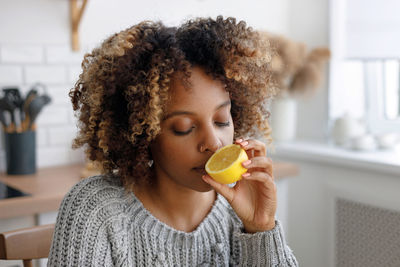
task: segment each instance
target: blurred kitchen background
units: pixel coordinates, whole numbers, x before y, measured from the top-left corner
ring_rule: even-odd
[[[35,83],[44,84],[51,101],[41,112],[36,121],[36,158],[38,170],[84,163],[83,150],[71,150],[71,142],[76,132],[76,121],[67,95],[81,71],[80,64],[84,55],[111,34],[144,20],[161,20],[168,25],[177,25],[189,18],[200,16],[233,16],[265,34],[281,53],[275,62],[284,90],[271,104],[271,119],[275,148],[269,153],[273,160],[295,164],[299,170],[296,174],[277,181],[279,192],[278,217],[282,220],[289,246],[293,249],[301,266],[313,267],[330,266],[400,266],[400,199],[399,195],[400,183],[400,86],[399,82],[400,30],[400,2],[396,0],[246,0],[196,0],[178,1],[88,0],[76,33],[78,37],[74,52],[72,43],[71,0],[0,0],[0,88],[18,87],[24,96]],[[24,215],[0,214],[0,232],[34,225],[54,222],[57,212],[56,210]],[[12,179],[7,176],[3,136],[0,147],[0,169],[4,179]],[[10,266],[8,262],[0,261],[0,266]],[[0,208],[5,206],[6,200],[0,200]],[[84,1],[75,1],[78,9]]]

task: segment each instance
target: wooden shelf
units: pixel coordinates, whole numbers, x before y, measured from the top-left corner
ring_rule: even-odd
[[[78,2],[78,0],[69,0],[70,4],[70,10],[71,30],[71,40],[72,50],[77,52],[80,48],[79,41],[79,35],[78,31],[80,22],[87,3],[87,0],[83,0],[81,5],[79,7]]]

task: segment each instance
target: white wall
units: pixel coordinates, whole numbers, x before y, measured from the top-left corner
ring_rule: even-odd
[[[245,20],[251,27],[268,29],[275,32],[286,34],[288,30],[288,0],[276,1],[248,0],[245,5],[241,0],[221,0],[217,1],[207,0],[192,0],[186,1],[174,0],[168,1],[152,0],[144,1],[116,0],[112,2],[105,0],[89,0],[83,16],[80,28],[81,41],[86,44],[98,43],[109,35],[144,20],[161,20],[168,25],[177,25],[187,19],[199,16],[210,16],[214,17],[218,15],[231,16]],[[9,25],[9,27],[0,26],[0,43],[49,44],[69,44],[69,14],[68,1],[60,0],[1,0],[0,5],[0,25]]]
[[[232,1],[226,0],[221,1],[203,0],[181,1],[177,0],[165,1],[150,0],[146,1],[116,0],[117,1],[97,0],[89,1],[82,19],[80,27],[80,36],[82,48],[80,52],[72,52],[70,48],[69,0],[0,0],[0,87],[14,85],[20,87],[25,93],[32,84],[39,81],[45,83],[53,100],[51,104],[44,108],[37,121],[37,155],[38,167],[56,165],[82,161],[83,157],[82,151],[74,151],[70,149],[72,139],[76,131],[75,122],[67,93],[77,78],[80,71],[80,63],[84,54],[111,34],[146,19],[155,20],[161,19],[168,25],[177,25],[186,19],[198,16],[210,16],[214,17],[220,14],[227,16],[233,16],[247,21],[248,25],[258,29],[264,29],[283,34],[287,34],[289,29],[288,12],[288,6],[289,0],[273,1],[250,0],[245,3],[239,0]],[[5,170],[5,163],[3,145],[1,143],[0,164],[0,170]]]
[[[303,42],[310,48],[321,46],[329,47],[329,0],[304,0],[300,1],[292,0],[288,3],[289,9],[288,19],[289,21],[289,31],[288,36],[294,40]],[[299,98],[298,105],[297,138],[316,141],[325,141],[327,137],[328,123],[328,68],[325,73],[325,81],[314,96]]]
[[[251,27],[258,28],[268,29],[276,32],[287,33],[288,27],[288,0],[280,1],[274,1],[250,0],[245,2],[238,0],[231,1],[227,0],[211,1],[213,0],[198,0],[182,1],[178,0],[164,1],[155,0],[141,1],[135,1],[134,5],[131,0],[123,0],[113,1],[119,3],[111,5],[109,1],[105,0],[97,0],[95,1],[89,1],[88,8],[82,23],[82,41],[90,43],[95,42],[104,38],[104,36],[127,27],[140,21],[148,19],[155,20],[160,20],[168,25],[173,26],[178,25],[187,19],[199,16],[208,16],[215,17],[221,14],[225,16],[231,16],[235,17],[239,20],[245,20]]]

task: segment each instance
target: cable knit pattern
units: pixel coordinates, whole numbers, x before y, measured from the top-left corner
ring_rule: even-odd
[[[127,193],[115,177],[101,175],[88,178],[75,185],[65,197],[60,207],[47,266],[299,266],[291,250],[286,244],[279,221],[276,221],[276,227],[270,231],[253,234],[244,233],[242,224],[226,200],[219,195],[210,212],[200,225],[193,232],[187,233],[174,229],[160,221],[147,211],[133,193]]]

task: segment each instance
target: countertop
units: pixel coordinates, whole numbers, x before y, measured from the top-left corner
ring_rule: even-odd
[[[83,164],[75,164],[73,165],[67,165],[38,169],[36,173],[31,175],[12,175],[0,174],[0,181],[10,186],[29,194],[29,196],[18,197],[0,200],[0,219],[32,215],[53,211],[57,211],[64,196],[72,186],[81,180],[80,176],[84,166]],[[299,171],[298,166],[294,164],[286,162],[273,162],[273,168],[276,181],[285,177],[296,176]]]

